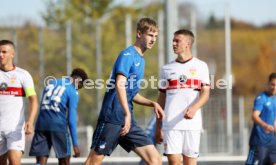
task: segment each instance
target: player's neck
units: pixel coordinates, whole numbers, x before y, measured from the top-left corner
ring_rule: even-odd
[[[134,46],[135,49],[142,57],[143,55],[146,50],[147,49],[143,49],[143,47],[137,43],[135,43]]]
[[[187,54],[182,54],[178,55],[176,61],[183,62],[188,61],[193,57],[191,53],[185,53]]]
[[[271,97],[276,96],[274,93],[268,90],[266,91],[267,95]]]
[[[4,65],[0,65],[0,69],[4,71],[10,71],[15,69],[15,66],[12,64],[8,64]]]

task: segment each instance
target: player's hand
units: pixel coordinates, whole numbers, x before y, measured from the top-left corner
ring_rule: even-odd
[[[162,129],[159,129],[155,131],[154,139],[156,143],[157,144],[161,144],[163,141],[163,133]]]
[[[79,146],[73,146],[73,149],[74,153],[73,157],[80,157],[80,151],[78,147]]]
[[[122,136],[124,136],[129,132],[131,125],[131,117],[130,113],[129,113],[125,115],[125,123],[121,130],[120,136],[121,135]]]
[[[264,128],[267,133],[272,132],[274,132],[274,127],[272,125],[266,124]]]
[[[165,114],[162,108],[157,102],[153,102],[153,104],[152,102],[156,116],[157,119],[159,119],[163,120],[165,118]]]
[[[33,124],[27,121],[25,124],[24,131],[25,129],[25,134],[32,134],[34,129]]]
[[[188,119],[192,119],[194,116],[196,112],[196,110],[191,107],[189,107],[184,113],[184,118]]]

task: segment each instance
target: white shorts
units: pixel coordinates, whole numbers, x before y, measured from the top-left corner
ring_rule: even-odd
[[[165,154],[181,154],[187,156],[187,157],[196,158],[199,156],[200,138],[201,131],[199,130],[171,130],[167,131],[164,131],[164,150]]]
[[[22,130],[10,131],[0,131],[0,155],[2,155],[6,153],[7,151],[12,150],[16,150],[24,152],[25,144],[25,132],[23,128]]]

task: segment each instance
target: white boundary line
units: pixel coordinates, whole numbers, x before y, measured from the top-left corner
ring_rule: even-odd
[[[243,161],[247,160],[245,156],[201,156],[203,157],[199,157],[198,161],[201,162],[214,162],[223,161],[228,162]],[[137,157],[110,157],[106,156],[103,161],[104,162],[139,162],[141,158]],[[79,158],[71,158],[70,162],[74,163],[85,162],[86,158],[87,157],[81,157]],[[23,163],[35,163],[35,158],[24,158],[20,161]],[[57,158],[49,158],[48,161],[50,163],[56,163],[58,162]],[[167,158],[166,157],[162,157],[163,162],[167,162]]]

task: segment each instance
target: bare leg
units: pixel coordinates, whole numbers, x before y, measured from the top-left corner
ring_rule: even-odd
[[[96,153],[94,150],[90,150],[90,152],[86,161],[85,160],[85,165],[101,165],[103,158],[104,160],[104,155]]]
[[[46,165],[47,164],[48,156],[37,156],[36,158],[36,162],[40,164],[41,165]]]
[[[13,150],[9,150],[8,153],[8,155],[9,165],[21,165],[22,151]]]
[[[0,156],[0,164],[3,165],[7,165],[7,155],[9,154],[6,153]]]
[[[139,147],[135,148],[134,151],[137,155],[138,155],[149,165],[160,165],[162,164],[162,160],[160,155],[159,153],[154,146],[155,145],[146,145],[148,146]]]
[[[181,154],[168,154],[167,156],[168,160],[168,164],[171,165],[180,165],[182,160],[181,161],[182,157]]]
[[[70,165],[70,156],[66,156],[68,157],[58,159],[59,161],[59,165]]]
[[[186,165],[196,165],[197,163],[197,158],[193,158],[189,157],[183,155],[183,161],[184,159],[183,163]]]

